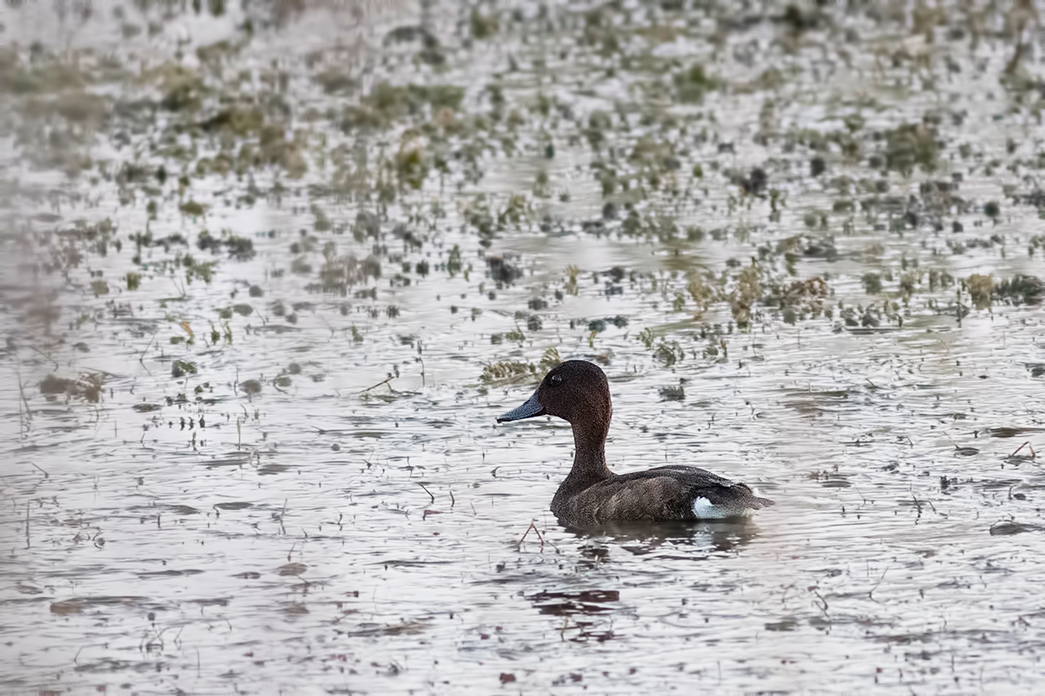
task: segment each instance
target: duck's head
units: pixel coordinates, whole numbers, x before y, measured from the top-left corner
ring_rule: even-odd
[[[536,391],[523,405],[497,418],[497,422],[509,422],[542,415],[557,416],[573,424],[597,424],[608,427],[612,412],[612,408],[607,378],[602,370],[593,363],[581,360],[569,360],[560,364],[547,373]]]

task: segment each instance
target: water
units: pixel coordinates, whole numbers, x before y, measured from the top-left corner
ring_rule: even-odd
[[[1033,692],[1040,689],[1042,516],[1040,510],[1045,313],[1001,282],[1041,272],[1038,32],[1019,30],[1031,53],[1010,71],[1020,17],[1012,13],[922,15],[898,5],[785,19],[783,6],[750,23],[734,7],[680,14],[640,4],[586,18],[579,7],[500,6],[496,39],[470,40],[488,14],[448,5],[428,17],[445,62],[431,68],[417,43],[383,45],[388,30],[420,22],[419,7],[313,8],[301,14],[227,8],[224,17],[101,6],[84,22],[42,6],[5,7],[3,25],[24,41],[4,64],[4,349],[0,688],[5,691],[266,692],[717,691]],[[749,522],[571,531],[558,527],[547,506],[573,455],[568,425],[547,419],[497,426],[493,418],[528,398],[551,350],[604,364],[615,405],[607,456],[616,471],[689,463],[753,484],[778,503]],[[345,126],[345,109],[383,81],[467,87],[453,117],[433,106],[379,108],[376,127]],[[677,74],[699,58],[715,81],[700,102],[682,102]],[[225,38],[244,46],[206,66],[195,50]],[[428,172],[415,192],[410,147],[418,138]],[[738,180],[765,170],[768,190],[745,196]],[[180,52],[196,83],[160,65]],[[619,174],[608,198],[596,162]],[[74,81],[47,71],[73,63],[84,73]],[[376,238],[358,212],[383,213]],[[252,125],[254,107],[282,137]],[[592,127],[593,111],[609,114],[609,126]],[[607,200],[619,214],[597,226]],[[378,210],[381,185],[396,196]],[[513,219],[510,194],[527,204]]]

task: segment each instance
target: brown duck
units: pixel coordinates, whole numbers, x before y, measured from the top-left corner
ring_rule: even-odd
[[[605,444],[612,414],[611,399],[606,376],[596,364],[580,360],[564,361],[548,373],[534,394],[521,406],[499,417],[498,422],[514,421],[542,415],[558,416],[571,424],[575,442],[575,455],[571,471],[559,487],[552,501],[551,510],[563,525],[574,527],[586,527],[615,522],[638,522],[689,521],[749,516],[752,511],[774,504],[772,500],[757,496],[751,488],[696,467],[673,465],[620,475],[612,473],[606,465]]]

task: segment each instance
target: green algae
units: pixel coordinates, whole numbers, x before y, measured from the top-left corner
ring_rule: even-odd
[[[500,31],[499,22],[496,16],[492,14],[485,15],[477,8],[473,8],[469,18],[471,34],[473,38],[480,41],[492,38]]]
[[[688,68],[675,74],[673,78],[676,89],[677,100],[685,104],[700,104],[708,93],[721,87],[720,80],[708,74],[703,64],[697,62]]]
[[[887,131],[884,135],[886,143],[885,162],[887,167],[906,175],[911,174],[916,166],[927,172],[934,172],[937,168],[940,155],[939,138],[935,126],[924,124],[903,124],[894,129]]]

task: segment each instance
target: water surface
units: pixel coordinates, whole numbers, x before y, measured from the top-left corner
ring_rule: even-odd
[[[89,16],[33,4],[3,9],[3,294],[4,363],[0,594],[0,689],[15,692],[524,692],[775,691],[1032,692],[1040,687],[1042,516],[1040,510],[1045,321],[1035,277],[1043,276],[1040,31],[1018,8],[932,11],[894,3],[853,10],[772,5],[761,12],[668,3],[544,4],[286,8],[94,6]],[[568,425],[547,418],[496,426],[493,418],[526,399],[549,364],[572,357],[598,361],[609,375],[615,413],[607,454],[615,471],[688,463],[751,483],[778,502],[748,522],[572,531],[558,526],[547,507],[573,456]]]

